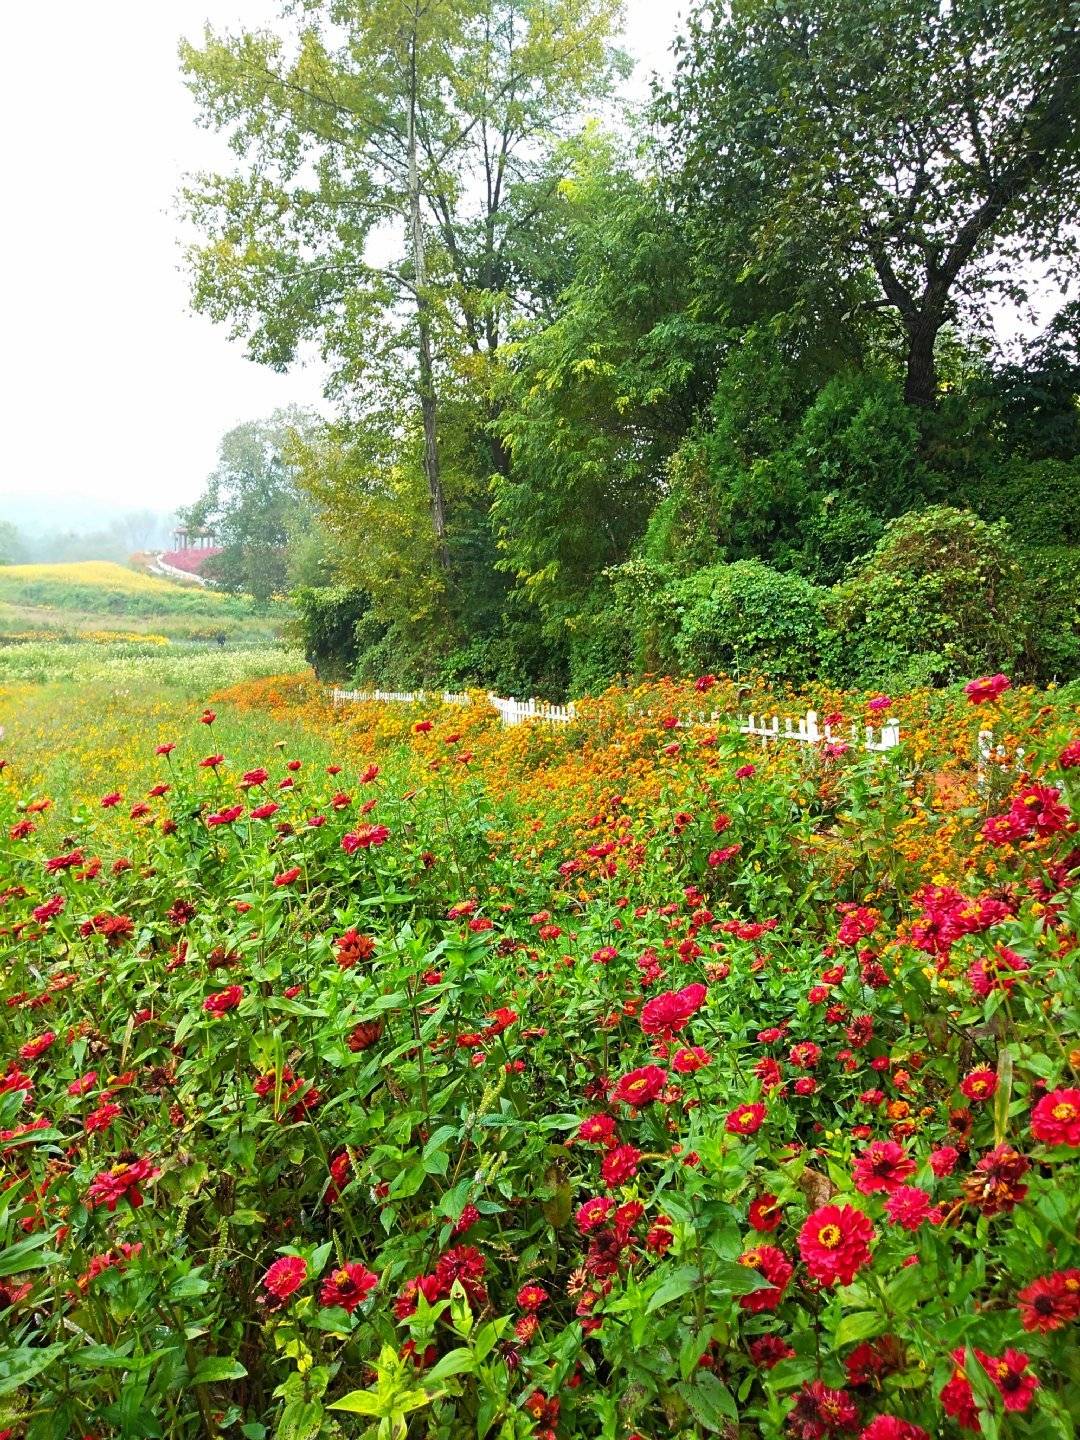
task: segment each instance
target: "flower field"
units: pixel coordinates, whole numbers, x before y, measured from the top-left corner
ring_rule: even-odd
[[[951,692],[778,694],[725,681],[654,682],[580,702],[574,725],[503,727],[479,696],[467,707],[329,706],[311,678],[252,671],[205,679],[198,698],[152,675],[120,705],[92,686],[21,683],[7,694],[0,780],[0,1147],[0,1437],[356,1437],[521,1440],[793,1437],[1074,1436],[1080,1411],[1080,991],[1076,970],[1080,724],[1074,695],[1012,688],[1000,676]],[[794,714],[810,704],[839,731],[895,714],[903,743],[883,755],[847,743],[761,745],[737,733],[736,712]],[[993,731],[994,759],[978,769],[981,730]]]

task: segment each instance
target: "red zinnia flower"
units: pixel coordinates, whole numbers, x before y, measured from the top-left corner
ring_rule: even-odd
[[[345,834],[342,838],[341,847],[348,854],[352,854],[359,849],[366,849],[380,846],[386,842],[390,833],[387,827],[383,825],[367,825],[359,827],[355,832]]]
[[[305,1281],[308,1268],[307,1263],[303,1258],[296,1256],[284,1256],[272,1263],[262,1279],[262,1285],[279,1300],[284,1301],[296,1291]]]
[[[348,1263],[333,1271],[322,1284],[319,1296],[320,1305],[325,1307],[340,1306],[350,1315],[378,1284],[378,1276],[359,1263]],[[304,1277],[303,1273],[297,1283],[301,1283]]]
[[[1069,820],[1069,810],[1060,801],[1061,791],[1055,787],[1033,785],[1022,790],[1010,807],[1010,816],[1027,829],[1041,836],[1053,835],[1064,829]]]
[[[981,1428],[978,1410],[975,1404],[973,1390],[964,1368],[965,1354],[963,1347],[951,1351],[951,1357],[957,1367],[940,1392],[939,1398],[944,1412],[954,1418],[960,1427],[978,1432]]]
[[[860,1433],[859,1440],[931,1440],[929,1433],[921,1427],[913,1423],[889,1415],[878,1415]]]
[[[301,867],[297,866],[289,869],[274,877],[273,883],[275,887],[284,887],[292,885],[300,876],[302,872]]]
[[[759,1102],[741,1104],[726,1117],[725,1128],[727,1133],[745,1136],[753,1135],[760,1129],[766,1114],[766,1106]]]
[[[955,1147],[946,1145],[932,1151],[929,1158],[932,1171],[937,1178],[942,1178],[952,1174],[956,1162],[959,1157],[959,1152]]]
[[[977,1356],[990,1378],[1001,1394],[1006,1411],[1021,1412],[1027,1410],[1039,1383],[1037,1378],[1027,1370],[1028,1355],[1008,1347],[1002,1357],[993,1357],[977,1351]]]
[[[1067,1088],[1053,1091],[1042,1097],[1033,1109],[1031,1123],[1032,1133],[1039,1140],[1052,1145],[1065,1145],[1076,1148],[1080,1146],[1080,1089]]]
[[[1046,1333],[1056,1330],[1080,1317],[1080,1269],[1053,1272],[1038,1278],[1018,1293],[1018,1305],[1022,1327],[1026,1330]]]
[[[648,1065],[634,1070],[620,1077],[612,1093],[612,1099],[640,1108],[650,1103],[659,1096],[668,1080],[667,1074],[660,1066]]]
[[[847,1392],[825,1386],[821,1380],[804,1382],[787,1417],[787,1430],[798,1440],[822,1440],[825,1436],[854,1431],[858,1425],[858,1412],[854,1400]]]
[[[900,1186],[891,1192],[885,1203],[885,1209],[890,1221],[910,1231],[917,1230],[927,1218],[934,1219],[936,1215],[930,1196],[926,1191],[916,1186]]]
[[[128,1164],[119,1164],[99,1174],[91,1183],[87,1198],[87,1204],[90,1209],[102,1204],[112,1214],[121,1199],[126,1198],[133,1209],[143,1205],[142,1185],[160,1174],[160,1170],[154,1166],[147,1156]]]
[[[814,1279],[823,1285],[850,1284],[855,1275],[870,1259],[870,1243],[875,1237],[874,1226],[866,1215],[850,1206],[826,1205],[815,1210],[807,1219],[799,1233],[798,1241],[800,1253]]]
[[[710,1064],[712,1057],[705,1049],[699,1046],[694,1046],[680,1049],[675,1055],[672,1061],[672,1069],[680,1074],[689,1074],[694,1073]]]
[[[821,1055],[820,1047],[809,1041],[805,1041],[793,1046],[789,1054],[789,1058],[792,1064],[798,1067],[809,1069],[814,1068],[819,1062]]]
[[[579,1230],[582,1234],[586,1234],[604,1223],[615,1208],[615,1202],[608,1196],[597,1196],[583,1203],[576,1212],[575,1220]]]
[[[207,997],[203,1003],[203,1010],[214,1015],[221,1015],[238,1007],[243,999],[243,990],[241,986],[234,985]]]
[[[781,1302],[785,1290],[793,1274],[793,1266],[782,1250],[772,1245],[760,1245],[744,1253],[738,1263],[759,1272],[770,1284],[739,1297],[739,1304],[741,1308],[755,1314],[776,1309]]]
[[[615,1147],[606,1154],[601,1167],[601,1174],[606,1185],[610,1188],[626,1183],[636,1174],[638,1164],[642,1153],[630,1145],[624,1144]]]
[[[539,1309],[549,1298],[548,1292],[541,1286],[536,1284],[525,1284],[517,1293],[516,1302],[519,1307],[527,1311],[534,1311]]]
[[[704,1003],[707,993],[706,987],[700,983],[693,983],[676,992],[665,992],[653,997],[643,1006],[639,1022],[643,1033],[648,1035],[659,1034],[669,1037],[684,1028],[689,1019]]]
[[[205,821],[209,829],[233,823],[242,816],[244,807],[240,804],[233,806],[227,807],[221,811],[208,814]]]
[[[598,1144],[606,1146],[614,1139],[616,1130],[615,1120],[612,1116],[604,1114],[597,1114],[588,1117],[582,1121],[577,1133],[577,1139],[586,1143]]]
[[[782,1210],[774,1194],[766,1192],[758,1196],[750,1205],[748,1218],[752,1228],[763,1233],[769,1233],[778,1228],[782,1219]]]
[[[981,677],[970,682],[964,686],[964,692],[974,704],[978,704],[996,699],[1011,688],[1011,682],[1002,672],[990,677]]]
[[[959,1088],[965,1097],[974,1102],[980,1102],[990,1099],[994,1094],[997,1088],[997,1075],[989,1069],[979,1069],[969,1073],[961,1082]]]
[[[988,1216],[1010,1212],[1027,1194],[1028,1186],[1019,1182],[1030,1168],[1030,1161],[1006,1142],[989,1151],[978,1163],[973,1173],[963,1181],[964,1197]]]
[[[856,1158],[853,1169],[856,1188],[863,1194],[870,1194],[876,1191],[891,1191],[897,1188],[916,1171],[916,1164],[904,1151],[900,1145],[893,1141],[875,1141],[866,1147]]]
[[[51,1031],[46,1031],[35,1039],[24,1044],[19,1051],[20,1058],[26,1061],[31,1061],[37,1059],[53,1045],[56,1039],[55,1033]]]

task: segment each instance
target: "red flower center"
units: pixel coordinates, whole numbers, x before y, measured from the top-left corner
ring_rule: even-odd
[[[830,1249],[835,1248],[839,1243],[841,1239],[841,1232],[839,1227],[834,1224],[827,1224],[820,1228],[818,1234],[819,1243]]]

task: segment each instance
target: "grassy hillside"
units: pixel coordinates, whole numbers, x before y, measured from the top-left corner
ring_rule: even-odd
[[[162,638],[173,642],[205,642],[224,637],[226,644],[264,644],[276,638],[285,615],[281,609],[257,612],[249,600],[167,581],[111,562],[92,561],[62,564],[37,564],[0,567],[0,644],[33,640]]]

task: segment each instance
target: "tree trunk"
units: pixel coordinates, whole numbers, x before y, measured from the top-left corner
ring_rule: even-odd
[[[439,561],[443,569],[449,569],[449,554],[446,542],[446,503],[441,478],[437,440],[437,411],[429,305],[425,292],[426,270],[421,216],[415,116],[417,104],[416,33],[414,27],[412,39],[408,132],[409,189],[412,253],[419,339],[418,367],[419,389],[424,436],[424,467],[429,489],[432,523]]]
[[[904,397],[906,404],[927,408],[932,407],[936,401],[936,373],[934,355],[936,337],[942,323],[939,318],[918,315],[909,321],[906,326],[908,341]]]

